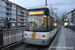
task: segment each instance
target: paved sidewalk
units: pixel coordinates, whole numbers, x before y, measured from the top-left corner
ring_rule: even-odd
[[[51,45],[51,50],[75,50],[75,32],[68,28],[65,28],[62,26],[54,42],[52,46]]]
[[[67,48],[67,50],[75,50],[75,32],[68,28],[64,28],[65,36],[66,46],[70,48]]]
[[[56,49],[57,50],[65,50],[67,49],[63,47],[66,47],[65,38],[65,36],[64,27],[61,27],[61,30],[58,42]]]

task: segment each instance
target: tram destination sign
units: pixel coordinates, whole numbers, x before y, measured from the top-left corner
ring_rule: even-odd
[[[28,15],[44,15],[44,11],[28,11]]]

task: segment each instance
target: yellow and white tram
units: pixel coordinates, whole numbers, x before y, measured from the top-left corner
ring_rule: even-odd
[[[60,21],[58,17],[57,17],[49,6],[43,6],[45,7],[40,7],[32,8],[28,9],[27,20],[26,30],[25,30],[24,34],[24,38],[23,42],[25,43],[37,45],[44,45],[42,46],[48,45],[51,40],[54,36],[59,28],[60,24]]]

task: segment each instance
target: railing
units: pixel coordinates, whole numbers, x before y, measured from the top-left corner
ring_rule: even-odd
[[[12,15],[6,15],[6,17],[12,17]]]
[[[26,17],[17,17],[20,19],[26,19]]]
[[[25,28],[16,28],[12,29],[5,29],[0,31],[0,48],[11,44],[22,40],[23,38],[23,34],[25,30]]]
[[[27,22],[25,21],[19,20],[18,22]],[[21,18],[20,17],[20,19],[21,19]]]
[[[75,30],[75,26],[70,26],[70,30],[71,28],[74,32]]]
[[[12,11],[10,11],[6,10],[7,13],[12,13]]]
[[[15,21],[9,20],[9,22],[17,22]]]
[[[6,15],[4,15],[0,14],[0,17],[6,17]]]

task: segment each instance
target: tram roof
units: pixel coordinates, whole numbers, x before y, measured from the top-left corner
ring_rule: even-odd
[[[53,9],[49,6],[40,6],[36,7],[31,7],[26,10],[33,9],[45,8],[49,8],[47,9],[51,10]]]
[[[52,8],[49,6],[40,6],[36,7],[31,7],[26,10],[33,9],[45,8],[48,8],[50,12],[51,10],[52,12]],[[58,17],[56,16],[57,20],[60,21]],[[57,15],[55,13],[53,12],[55,15]]]

